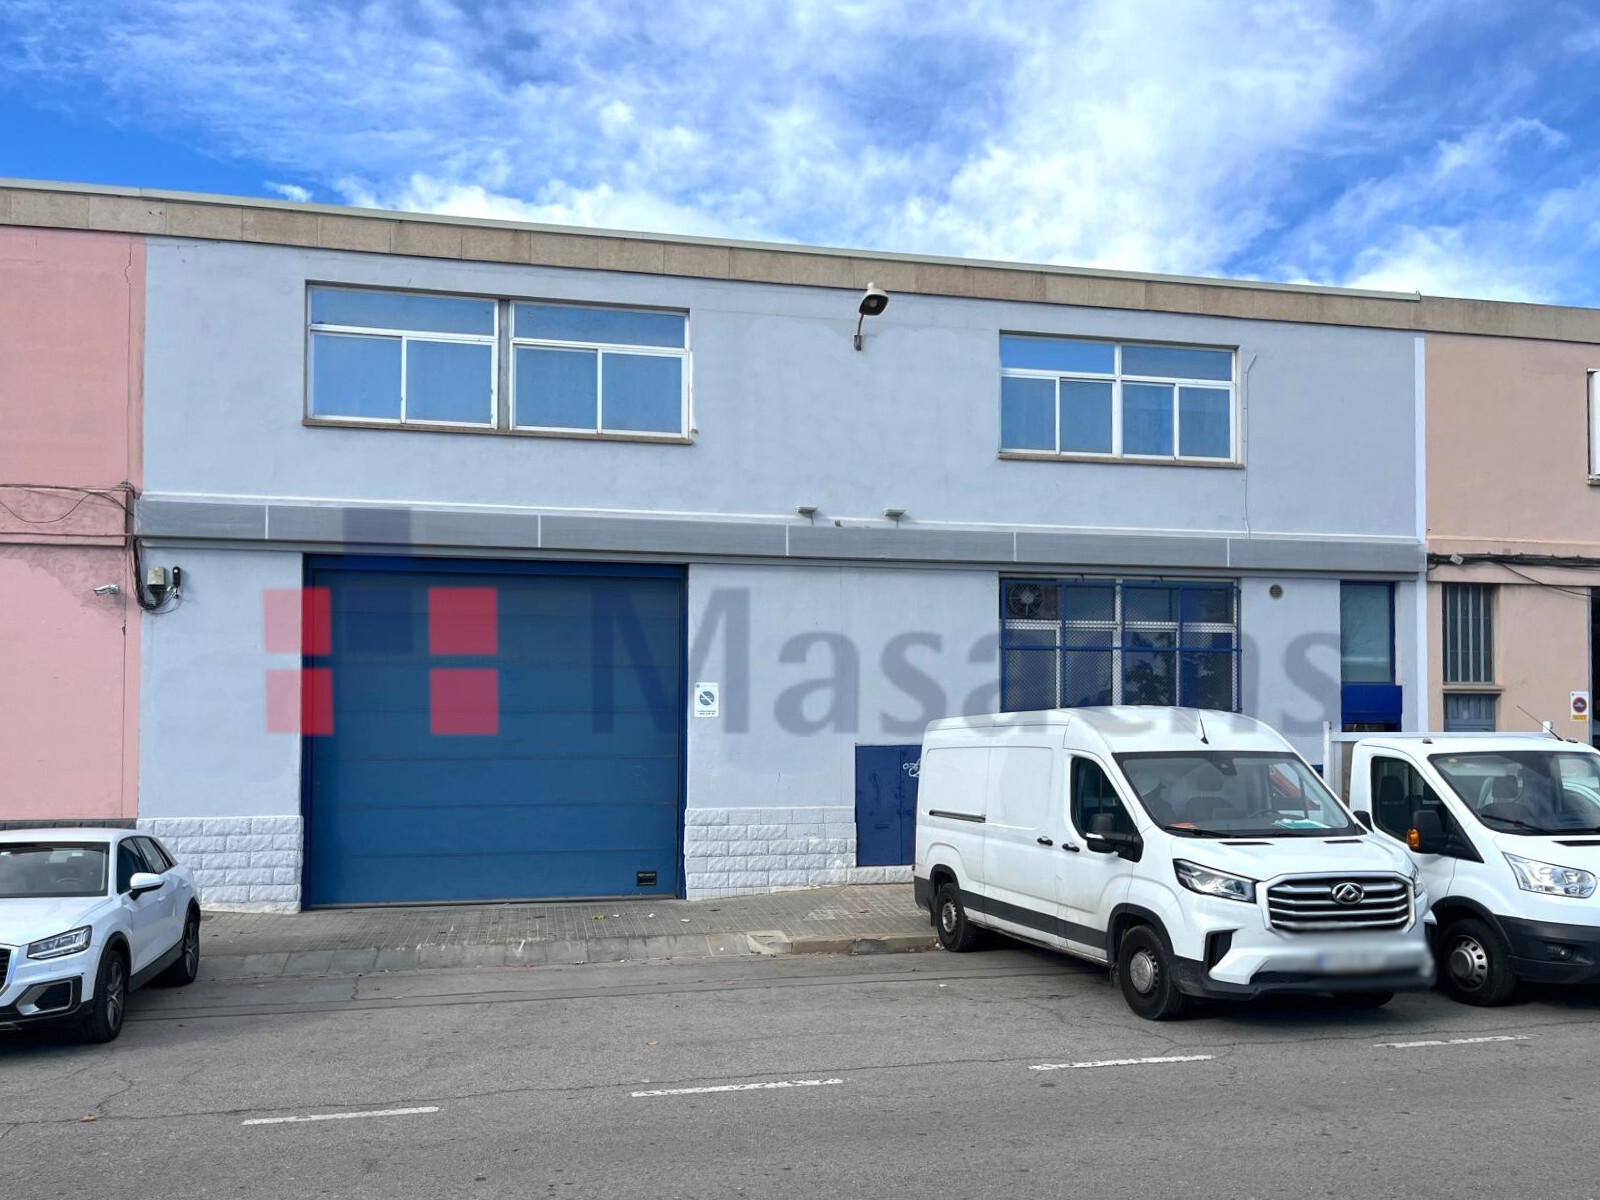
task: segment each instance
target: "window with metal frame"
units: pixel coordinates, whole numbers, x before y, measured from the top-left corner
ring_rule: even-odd
[[[1592,481],[1600,482],[1600,371],[1588,371],[1587,378],[1589,448],[1589,476]]]
[[[1235,352],[1228,348],[1094,341],[1035,335],[1001,333],[1001,452],[1230,463],[1238,460],[1235,409]]]
[[[1493,605],[1494,584],[1445,583],[1442,591],[1444,668],[1443,679],[1445,683],[1493,683],[1495,676],[1494,669]]]
[[[1341,683],[1394,683],[1394,589],[1392,583],[1342,582],[1341,586],[1340,609]]]
[[[310,418],[378,424],[423,425],[493,428],[498,416],[499,305],[492,299],[315,286],[309,289],[309,380],[307,413]]]
[[[1446,693],[1444,697],[1444,731],[1449,732],[1494,732],[1497,727],[1496,713],[1498,697],[1491,693],[1464,692],[1460,693]]]
[[[1007,711],[1118,704],[1179,705],[1231,710],[1239,708],[1240,652],[1238,586],[1234,582],[1074,579],[1007,579],[1001,584],[1001,707]]]
[[[512,364],[513,426],[520,430],[629,435],[645,434],[687,436],[688,416],[687,321],[683,313],[520,302],[513,306]]]

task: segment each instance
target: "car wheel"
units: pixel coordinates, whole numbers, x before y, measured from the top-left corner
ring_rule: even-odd
[[[938,938],[942,947],[949,952],[966,952],[977,948],[981,940],[981,933],[969,920],[961,902],[959,890],[954,883],[946,883],[939,888],[934,899],[935,924]]]
[[[1139,925],[1128,931],[1119,944],[1115,967],[1116,981],[1130,1009],[1137,1015],[1148,1020],[1166,1020],[1181,1016],[1188,1006],[1187,998],[1179,991],[1170,956],[1156,932],[1147,925]]]
[[[1360,1009],[1383,1007],[1396,995],[1393,991],[1353,991],[1333,994],[1335,1001],[1344,1007]]]
[[[1440,939],[1440,981],[1446,993],[1458,1001],[1475,1006],[1497,1006],[1510,999],[1517,982],[1510,966],[1508,949],[1496,931],[1486,923],[1475,918],[1466,918],[1450,923]]]
[[[198,973],[200,954],[200,923],[198,913],[191,911],[185,923],[180,954],[177,960],[162,973],[157,982],[163,986],[180,987],[193,983]]]
[[[105,1043],[116,1039],[122,1030],[128,993],[128,971],[126,961],[117,947],[108,947],[102,955],[92,997],[82,1024],[82,1036],[85,1041],[93,1043]]]

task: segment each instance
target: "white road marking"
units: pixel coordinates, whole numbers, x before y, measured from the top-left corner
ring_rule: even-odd
[[[1404,1049],[1441,1046],[1512,1042],[1530,1040],[1528,1035],[1497,1035],[1495,1036],[1484,1036],[1378,1044],[1377,1048]]]
[[[631,1092],[633,1098],[750,1091],[838,1085],[845,1081],[840,1078],[796,1080],[730,1085],[706,1086]]]
[[[1033,1071],[1051,1071],[1067,1069],[1094,1068],[1191,1062],[1212,1060],[1215,1056],[1208,1055],[1145,1057],[1033,1065],[1028,1068]]]
[[[424,1106],[372,1111],[350,1112],[250,1119],[240,1122],[244,1126],[273,1125],[279,1124],[383,1117],[435,1113],[439,1111],[439,1106]]]

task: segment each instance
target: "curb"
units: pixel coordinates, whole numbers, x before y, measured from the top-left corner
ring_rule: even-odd
[[[878,937],[838,938],[815,936],[791,938],[779,931],[755,931],[747,935],[753,952],[765,956],[826,954],[843,955],[868,955],[921,952],[935,948],[938,944],[936,938],[930,934],[903,934]]]

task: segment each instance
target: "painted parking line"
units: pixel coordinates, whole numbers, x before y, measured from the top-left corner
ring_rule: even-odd
[[[371,1111],[333,1113],[250,1119],[241,1122],[242,1126],[270,1125],[338,1120],[375,1118],[434,1113],[440,1111],[438,1106],[423,1106]]]
[[[1496,1036],[1484,1036],[1376,1044],[1375,1048],[1404,1049],[1445,1046],[1513,1042],[1532,1040],[1526,1035],[1498,1035]]]
[[[731,1085],[706,1086],[638,1091],[630,1093],[635,1098],[754,1091],[838,1085],[845,1081],[840,1078],[793,1080]]]
[[[1034,1071],[1051,1071],[1073,1069],[1114,1067],[1207,1061],[1214,1060],[1214,1055],[1184,1055],[1182,1056],[1162,1056],[1084,1061],[1061,1063],[1032,1065],[1028,1069]]]

